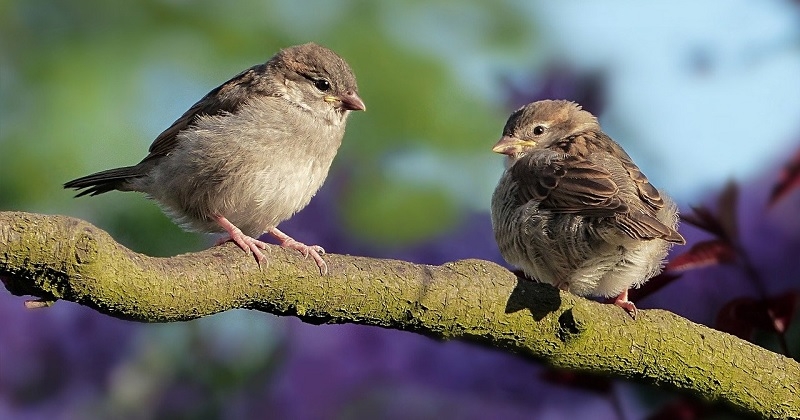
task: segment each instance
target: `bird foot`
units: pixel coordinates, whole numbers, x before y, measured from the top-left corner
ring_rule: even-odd
[[[228,241],[232,241],[238,245],[244,251],[254,256],[258,265],[261,266],[261,262],[266,262],[267,258],[262,251],[263,250],[267,249],[267,244],[264,242],[246,235],[238,228],[229,221],[224,216],[215,216],[215,219],[220,226],[227,231],[228,235],[217,241],[215,245],[219,245]]]
[[[280,246],[299,251],[305,258],[311,256],[314,260],[319,269],[321,275],[327,275],[328,269],[326,262],[320,256],[325,254],[325,250],[321,246],[315,245],[307,245],[296,240],[287,235],[276,228],[272,228],[268,232],[280,241]]]
[[[634,303],[628,300],[628,289],[626,289],[618,295],[613,304],[622,308],[635,320],[638,311]]]

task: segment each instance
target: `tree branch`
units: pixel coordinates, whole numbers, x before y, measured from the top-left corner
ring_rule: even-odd
[[[204,251],[167,258],[148,257],[129,250],[115,242],[107,233],[79,219],[17,212],[0,212],[0,278],[12,295],[33,295],[45,301],[69,300],[117,318],[146,322],[167,322],[187,320],[237,308],[255,309],[279,315],[292,315],[310,323],[356,323],[416,332],[439,340],[463,339],[539,360],[551,366],[627,378],[686,391],[713,401],[722,401],[747,412],[770,418],[800,418],[800,363],[727,334],[693,323],[664,310],[642,310],[635,321],[616,306],[601,304],[516,277],[506,269],[484,260],[464,260],[437,266],[419,265],[406,262],[339,255],[326,255],[331,275],[320,277],[314,264],[292,251],[271,247],[268,266],[261,268],[231,243]]]

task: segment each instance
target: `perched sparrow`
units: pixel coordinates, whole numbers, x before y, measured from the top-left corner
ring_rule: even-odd
[[[602,131],[595,117],[573,102],[545,100],[529,104],[512,113],[505,126],[502,137],[492,151],[507,155],[508,166],[493,194],[491,206],[493,228],[500,251],[507,262],[522,269],[527,276],[579,295],[616,297],[615,304],[625,309],[635,318],[636,306],[628,300],[628,288],[639,286],[661,270],[662,262],[673,243],[684,244],[685,240],[676,230],[678,219],[676,204],[652,185],[622,148]]]
[[[221,242],[231,240],[248,253],[252,252],[259,264],[266,258],[260,249],[266,249],[266,244],[256,238],[266,231],[277,238],[283,246],[311,255],[322,273],[327,273],[327,265],[319,254],[324,254],[323,248],[300,243],[277,229],[277,225],[305,207],[324,182],[341,142],[350,111],[366,109],[359,95],[354,74],[346,62],[331,50],[312,43],[282,49],[266,63],[248,69],[211,91],[158,136],[150,147],[148,155],[137,165],[107,170],[66,182],[65,188],[84,189],[78,195],[96,195],[113,190],[142,192],[159,203],[163,210],[185,229],[203,232],[228,232]]]

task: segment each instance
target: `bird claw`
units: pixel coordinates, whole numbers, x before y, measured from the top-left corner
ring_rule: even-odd
[[[321,246],[315,245],[307,245],[291,238],[286,238],[281,244],[282,247],[299,251],[305,258],[311,256],[317,265],[320,271],[320,274],[325,275],[328,273],[328,269],[327,265],[320,255],[325,255],[325,251]]]
[[[229,235],[217,241],[216,245],[231,241],[238,245],[245,252],[254,256],[259,266],[268,259],[262,251],[268,249],[266,243],[257,239],[250,237],[239,232],[239,235]]]
[[[313,253],[324,255],[325,251],[321,246],[317,245],[307,245],[296,240],[292,238],[288,238],[279,245],[287,248],[296,250],[302,253],[306,258]]]
[[[321,256],[325,254],[325,250],[320,245],[307,245],[292,238],[276,228],[272,228],[269,232],[281,242],[280,245],[285,248],[297,250],[306,258],[311,256],[319,269],[321,275],[328,275],[328,266]]]
[[[216,242],[215,245],[219,245],[229,241],[236,243],[245,252],[254,256],[259,267],[261,267],[262,263],[266,262],[267,258],[262,251],[268,249],[268,245],[264,242],[246,235],[238,228],[231,223],[224,217],[218,217],[217,221],[228,233],[228,235],[223,237]]]
[[[638,311],[634,303],[628,300],[628,290],[626,289],[618,295],[613,304],[622,308],[635,320],[637,315]]]

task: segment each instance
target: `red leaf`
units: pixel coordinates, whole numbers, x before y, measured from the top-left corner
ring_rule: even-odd
[[[648,420],[691,420],[705,418],[708,413],[708,405],[698,401],[684,398],[681,398],[664,406],[658,411],[647,417]]]
[[[576,388],[600,394],[605,394],[611,391],[612,384],[610,380],[604,377],[563,370],[546,370],[541,376],[543,380],[552,384]]]
[[[733,181],[729,181],[718,199],[718,219],[722,229],[724,230],[730,242],[736,243],[738,239],[737,204],[739,193],[738,185]]]
[[[768,204],[770,207],[787,195],[793,188],[800,187],[800,150],[799,150],[790,161],[783,169],[779,177],[778,183],[774,186],[769,198]]]
[[[745,340],[750,340],[754,330],[758,324],[764,325],[769,322],[766,312],[762,307],[759,311],[759,301],[753,298],[747,297],[742,297],[730,301],[722,307],[717,315],[715,324],[718,329],[736,336]]]
[[[784,333],[788,330],[797,308],[797,304],[800,299],[800,293],[796,291],[790,291],[780,295],[773,297],[767,299],[766,306],[771,323],[771,327],[778,333]]]
[[[697,243],[687,252],[677,256],[667,264],[667,269],[671,271],[682,271],[720,264],[729,264],[737,260],[736,250],[726,241],[716,239]]]
[[[629,300],[637,301],[649,296],[681,277],[683,274],[670,272],[666,271],[650,279],[638,289],[633,289],[629,290]],[[610,300],[613,301],[614,297]]]
[[[713,214],[710,210],[703,206],[691,207],[692,213],[681,215],[681,220],[697,227],[722,239],[729,239],[726,231],[717,216]]]
[[[767,331],[776,332],[781,334],[788,330],[795,313],[800,295],[797,291],[789,291],[782,294],[762,300],[747,297],[737,298],[724,305],[717,316],[716,324],[719,329],[745,339],[750,339],[755,328]]]

